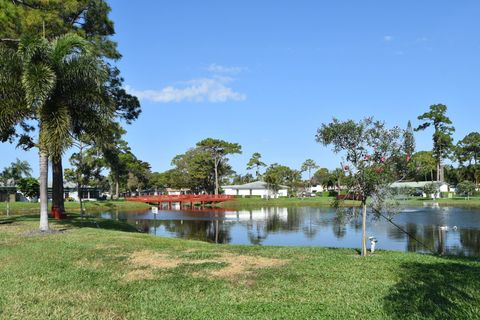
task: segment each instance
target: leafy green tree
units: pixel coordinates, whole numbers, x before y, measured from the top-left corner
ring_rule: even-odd
[[[261,167],[266,167],[266,165],[265,163],[261,161],[261,154],[257,152],[255,152],[252,156],[247,164],[247,170],[251,170],[255,168],[255,172],[257,180],[261,177],[260,168]]]
[[[121,56],[117,49],[117,44],[109,38],[115,33],[113,22],[109,19],[108,15],[111,10],[107,2],[103,0],[51,0],[47,1],[37,0],[0,0],[0,6],[3,12],[0,21],[0,38],[5,42],[17,42],[19,38],[26,35],[35,36],[43,35],[48,39],[53,39],[68,33],[75,33],[87,39],[94,45],[97,55],[101,55],[111,59],[119,59]]]
[[[346,162],[343,169],[348,173],[349,177],[346,183],[350,197],[361,201],[363,209],[362,220],[362,256],[367,256],[366,237],[367,211],[367,200],[371,198],[371,207],[373,212],[377,217],[386,211],[390,214],[394,213],[394,204],[390,203],[392,198],[390,185],[396,180],[398,161],[405,161],[402,155],[404,143],[402,130],[397,127],[391,129],[387,128],[383,122],[375,121],[370,117],[358,122],[352,120],[340,121],[334,118],[331,123],[324,124],[317,130],[316,141],[326,146],[332,145],[334,153],[344,153]],[[339,207],[339,201],[335,205]]]
[[[466,172],[471,173],[470,178],[475,181],[475,185],[479,185],[479,170],[480,148],[480,133],[476,132],[471,132],[461,140],[457,144],[455,149],[456,157],[461,166],[464,167]]]
[[[149,181],[149,185],[155,189],[155,193],[159,194],[158,193],[167,188],[169,182],[165,173],[165,172],[159,173],[161,172],[152,172],[150,175]]]
[[[428,176],[430,176],[430,181],[433,181],[434,172],[437,167],[437,163],[431,151],[420,151],[413,154],[412,158],[408,165],[409,170],[410,174],[410,178],[411,178],[417,181],[428,181]]]
[[[239,185],[253,182],[254,180],[255,182],[254,176],[249,173],[248,173],[244,175],[239,174],[235,174],[233,175],[232,184],[237,185]]]
[[[308,172],[308,176],[309,186],[311,186],[311,171],[317,169],[318,167],[318,166],[313,159],[309,159],[305,160],[301,167],[300,171],[303,172]]]
[[[130,157],[127,162],[128,173],[127,184],[127,189],[132,192],[140,192],[149,186],[149,181],[151,173],[151,168],[149,163],[138,159],[132,154],[129,154]]]
[[[319,168],[314,174],[312,178],[312,183],[315,185],[320,185],[325,189],[326,189],[330,186],[334,186],[334,182],[332,180],[332,176],[330,172],[327,168]]]
[[[6,190],[14,190],[20,180],[25,177],[30,177],[31,172],[31,168],[29,163],[25,161],[22,161],[17,158],[16,161],[11,163],[8,167],[4,168],[2,172],[0,172],[0,182],[5,186],[10,188]],[[10,193],[9,198],[10,200]]]
[[[476,184],[470,181],[467,181],[467,180],[458,184],[456,188],[456,192],[461,195],[463,195],[469,199],[476,191]]]
[[[450,119],[446,114],[447,110],[447,106],[440,104],[430,105],[430,111],[423,114],[418,117],[418,120],[422,120],[425,122],[419,126],[415,131],[422,131],[432,126],[434,127],[433,140],[433,155],[436,160],[437,174],[437,181],[444,181],[443,160],[449,156],[453,149],[453,140],[452,136],[455,130]]]
[[[275,163],[269,166],[266,171],[264,175],[264,180],[267,184],[270,190],[275,194],[277,193],[281,185],[285,185],[289,187],[291,193],[296,194],[298,193],[298,189],[302,186],[301,172],[297,170],[294,170],[286,166]]]
[[[14,187],[20,179],[26,177],[30,177],[32,170],[30,164],[26,161],[22,161],[17,158],[15,162],[13,162],[7,167],[2,171],[2,178],[5,185]]]
[[[215,195],[218,195],[220,187],[219,182],[219,177],[218,170],[222,163],[228,155],[233,154],[241,154],[241,146],[237,143],[232,143],[225,141],[211,138],[207,138],[197,143],[197,147],[209,154],[214,163],[215,189]]]
[[[22,178],[18,181],[18,185],[19,189],[23,194],[25,196],[31,198],[38,198],[39,194],[40,187],[39,183],[37,179],[30,177],[26,177],[28,178]]]
[[[228,159],[224,158],[217,166],[215,171],[215,161],[212,157],[211,153],[200,147],[189,149],[186,153],[176,156],[172,161],[172,165],[175,166],[176,174],[178,181],[174,184],[179,188],[188,188],[195,192],[206,192],[211,193],[215,192],[215,182],[217,177],[219,181],[221,181],[233,173],[233,171],[228,163]]]
[[[93,141],[97,151],[103,155],[104,163],[105,167],[109,169],[109,177],[111,189],[110,192],[113,198],[118,199],[120,194],[120,188],[121,182],[125,180],[128,173],[128,169],[126,163],[122,161],[122,154],[131,153],[131,150],[127,142],[122,138],[127,132],[118,123],[114,122],[104,128],[101,135],[96,135],[98,138]]]
[[[264,175],[264,180],[267,184],[267,187],[269,191],[275,195],[277,194],[280,189],[281,185],[284,181],[284,177],[276,167],[276,164],[272,164],[267,170]],[[270,198],[270,196],[266,198]]]
[[[451,165],[446,165],[444,166],[445,176],[445,182],[449,184],[450,185],[456,185],[462,181],[474,177],[468,171],[468,167],[454,167],[454,166],[450,164]]]
[[[435,198],[438,195],[439,191],[439,187],[438,183],[433,182],[427,184],[423,187],[423,191],[427,197]]]
[[[336,168],[335,170],[331,172],[331,178],[332,184],[338,191],[342,191],[342,188],[348,179],[347,179],[344,168]]]
[[[101,154],[97,152],[97,147],[87,144],[85,141],[82,140],[73,142],[73,144],[78,150],[72,154],[69,160],[72,167],[64,170],[64,175],[66,180],[76,184],[79,200],[81,213],[84,209],[82,200],[84,187],[95,187],[99,189],[105,188],[106,184],[106,180],[102,173],[105,167],[105,163]]]

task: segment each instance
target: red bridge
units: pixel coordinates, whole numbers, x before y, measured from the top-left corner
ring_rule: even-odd
[[[198,203],[202,208],[206,203],[219,203],[229,201],[234,199],[234,196],[224,195],[213,195],[203,194],[201,195],[187,194],[185,195],[156,195],[142,196],[126,197],[126,201],[141,202],[152,204],[157,204],[160,206],[164,203],[168,203],[169,207],[171,207],[173,203],[179,203],[180,205],[188,203],[192,208]]]

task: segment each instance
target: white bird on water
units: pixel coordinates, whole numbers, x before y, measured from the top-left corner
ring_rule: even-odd
[[[439,229],[443,231],[448,231],[449,229],[449,227],[447,226],[440,226]],[[458,229],[457,226],[453,226],[452,229],[452,230],[456,231]]]

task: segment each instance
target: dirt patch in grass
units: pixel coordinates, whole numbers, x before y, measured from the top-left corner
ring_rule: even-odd
[[[156,277],[151,269],[137,269],[129,271],[125,276],[124,279],[127,281],[137,281],[150,280],[157,279],[157,275]]]
[[[173,268],[177,266],[181,263],[181,260],[169,256],[165,254],[162,254],[147,250],[136,252],[131,255],[129,259],[129,263],[138,267],[149,267],[157,269],[158,268],[163,268],[167,269],[169,268]]]
[[[230,253],[222,253],[215,257],[207,259],[195,259],[195,257],[183,256],[171,256],[148,250],[132,253],[128,260],[129,266],[133,266],[134,269],[130,271],[126,274],[126,279],[130,281],[153,279],[154,275],[153,271],[156,269],[173,269],[182,266],[198,266],[191,274],[197,276],[206,276],[216,278],[221,278],[231,280],[237,280],[239,277],[246,278],[253,275],[256,270],[261,269],[281,266],[286,264],[287,260],[269,258],[258,256],[242,255],[238,255]],[[186,268],[185,270],[190,270],[193,268]]]
[[[104,266],[103,262],[100,260],[91,260],[84,258],[83,259],[77,260],[75,263],[76,266],[85,269],[89,269],[87,270],[93,269],[97,270],[103,268]]]
[[[274,267],[278,267],[286,264],[287,260],[276,259],[257,256],[241,255],[235,255],[230,253],[226,253],[221,256],[220,261],[227,263],[227,267],[217,270],[213,270],[210,272],[211,276],[216,277],[231,279],[236,278],[240,276],[247,276],[252,274],[255,270]]]

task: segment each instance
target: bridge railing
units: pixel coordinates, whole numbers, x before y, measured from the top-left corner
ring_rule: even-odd
[[[234,199],[234,196],[226,195],[212,195],[204,194],[200,195],[189,194],[185,195],[163,195],[143,196],[139,196],[125,197],[126,201],[143,202],[151,203],[160,202],[222,202]]]

